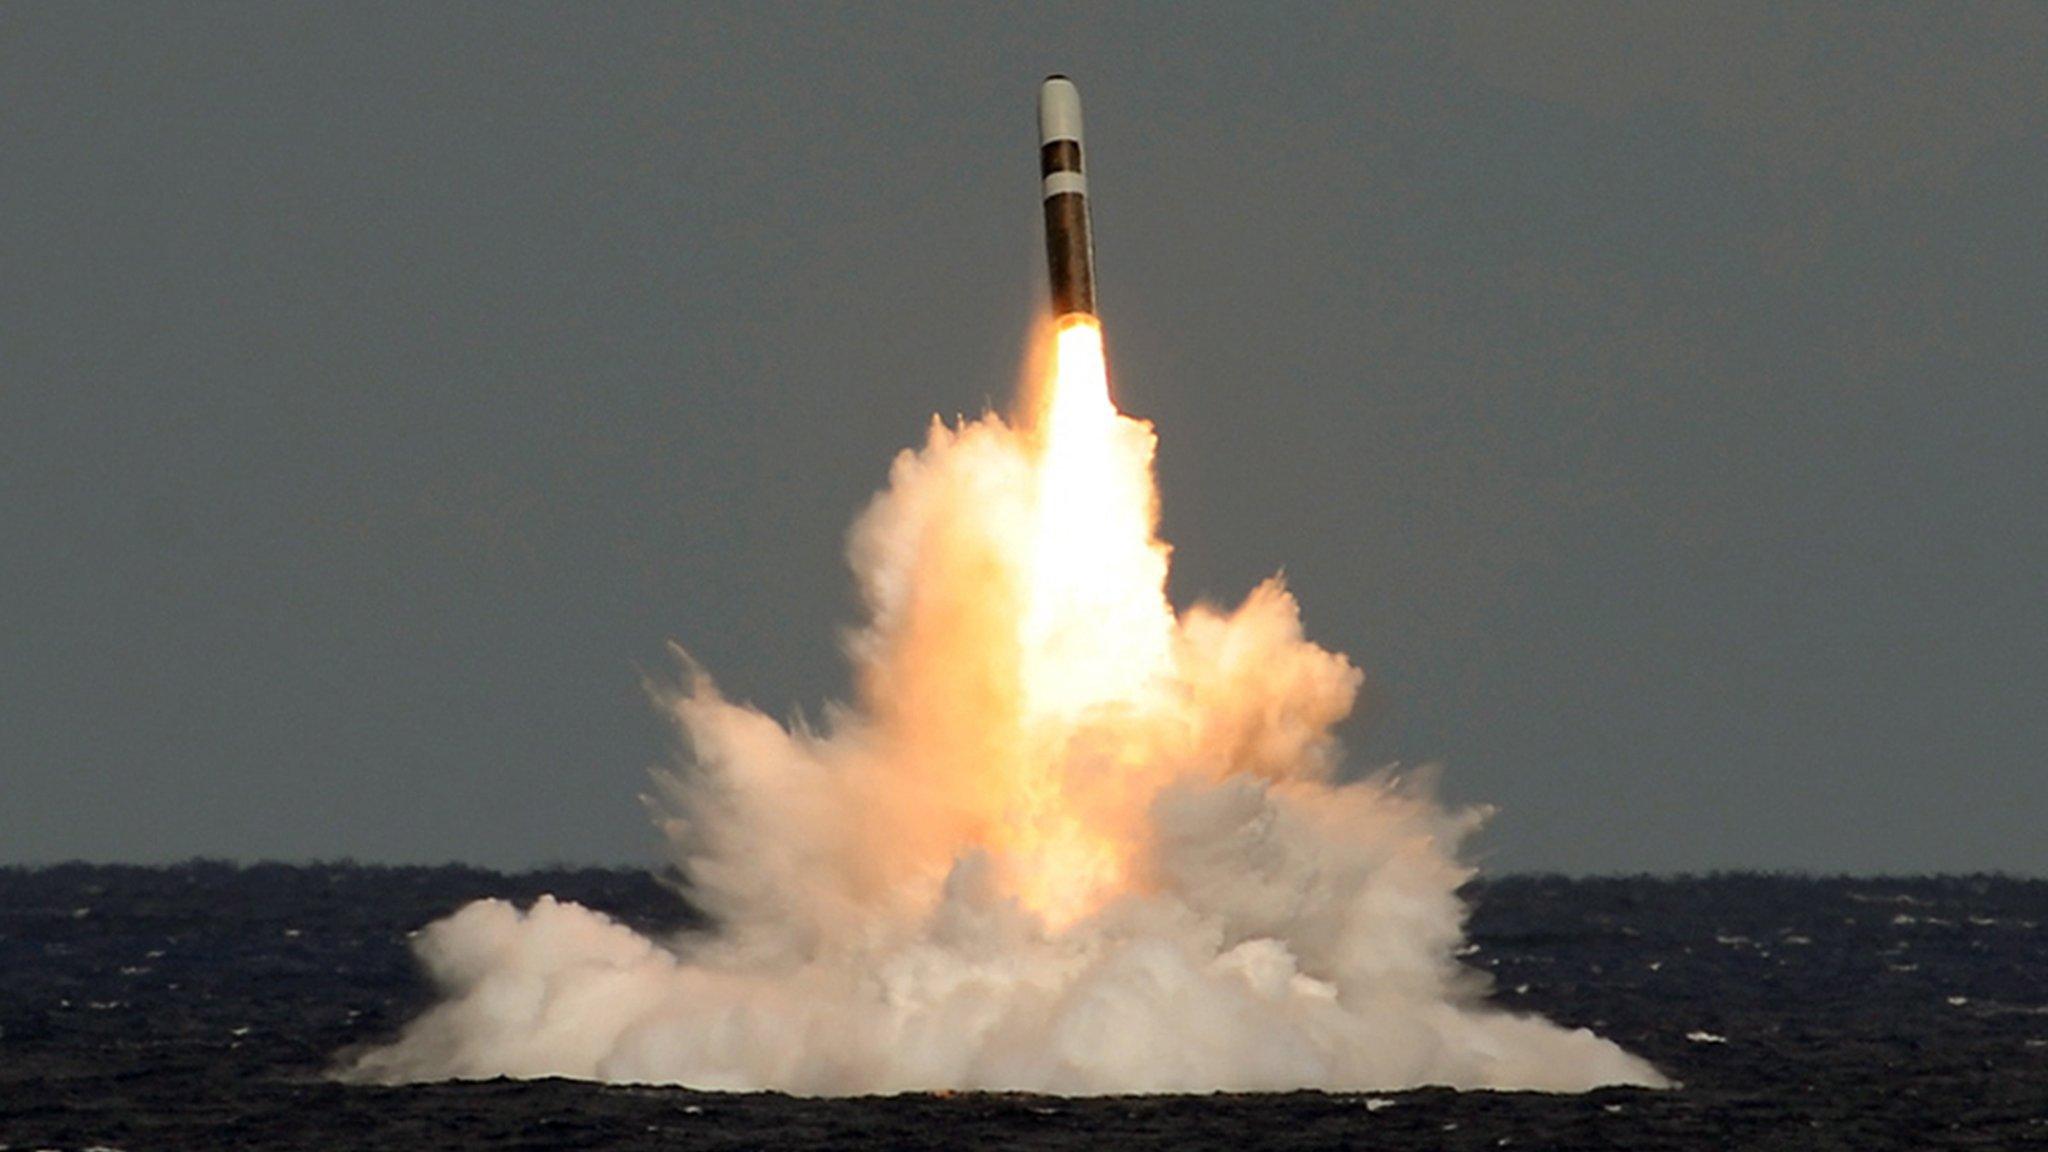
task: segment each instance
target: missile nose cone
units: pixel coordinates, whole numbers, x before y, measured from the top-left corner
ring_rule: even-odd
[[[1041,85],[1039,96],[1039,119],[1042,143],[1063,139],[1080,141],[1082,137],[1081,107],[1078,91],[1074,84],[1064,76],[1055,74],[1047,78]]]

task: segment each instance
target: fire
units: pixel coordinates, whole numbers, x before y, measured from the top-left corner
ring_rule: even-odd
[[[1165,595],[1168,549],[1157,537],[1153,430],[1112,404],[1099,327],[1073,317],[1052,333],[1052,366],[1020,421],[996,415],[932,427],[926,444],[901,454],[848,541],[867,615],[847,643],[857,676],[855,700],[826,710],[823,725],[779,724],[694,672],[669,702],[691,756],[657,779],[656,807],[692,901],[716,930],[656,941],[575,904],[478,902],[422,932],[417,948],[446,996],[395,1043],[360,1056],[344,1074],[366,1080],[548,1075],[828,1094],[967,1088],[1094,1092],[1384,1088],[1431,1084],[1570,1090],[1608,1083],[1664,1084],[1656,1070],[1586,1032],[1486,1009],[1456,958],[1463,915],[1456,847],[1483,814],[1441,809],[1422,791],[1385,779],[1340,783],[1334,728],[1351,709],[1362,678],[1348,660],[1307,640],[1295,600],[1276,576],[1229,610],[1200,604],[1176,615]]]
[[[1015,806],[1003,835],[1018,898],[1056,927],[1083,915],[1125,881],[1131,846],[1090,812],[1087,800],[1128,781],[1076,778],[1077,771],[1122,776],[1141,770],[1144,723],[1168,706],[1174,618],[1164,594],[1169,549],[1154,536],[1158,503],[1150,469],[1155,440],[1149,425],[1120,414],[1110,398],[1101,329],[1091,317],[1070,316],[1056,330],[1052,375],[1042,388],[1034,425],[1034,496],[1017,639],[1021,752],[1025,761]],[[1076,756],[1078,742],[1088,743],[1087,754]]]
[[[1099,707],[1141,701],[1167,666],[1173,621],[1164,597],[1168,550],[1155,538],[1156,500],[1150,470],[1154,439],[1148,425],[1121,415],[1110,401],[1100,328],[1091,320],[1073,318],[1058,331],[1055,367],[1037,429],[1036,499],[1021,637],[1026,715],[1071,724]]]

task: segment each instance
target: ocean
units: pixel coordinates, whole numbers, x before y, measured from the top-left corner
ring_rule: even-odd
[[[1421,1090],[1073,1098],[974,1091],[831,1100],[549,1080],[371,1087],[337,1084],[327,1074],[351,1047],[385,1040],[434,999],[408,948],[408,933],[478,897],[575,899],[649,933],[694,925],[693,913],[651,873],[628,870],[563,870],[502,874],[477,869],[200,863],[165,867],[75,865],[0,870],[0,1148],[83,1150],[1012,1148],[1737,1149],[2048,1149],[2048,881],[1995,876],[1823,878],[1748,874],[1584,879],[1511,875],[1473,882],[1466,965],[1491,977],[1495,1005],[1593,1029],[1647,1058],[1682,1085],[1672,1090],[1610,1089],[1579,1095]]]

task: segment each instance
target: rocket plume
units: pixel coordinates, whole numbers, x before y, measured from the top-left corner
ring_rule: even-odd
[[[1454,892],[1470,874],[1454,853],[1484,813],[1440,808],[1421,785],[1390,776],[1340,783],[1333,727],[1351,710],[1361,675],[1345,658],[1305,640],[1295,599],[1275,577],[1233,609],[1174,610],[1165,595],[1169,550],[1155,535],[1154,430],[1113,407],[1096,320],[1073,313],[1054,330],[1054,368],[1016,415],[932,426],[926,445],[897,458],[887,485],[853,527],[849,550],[868,618],[847,644],[856,673],[854,702],[829,709],[820,730],[785,726],[721,695],[701,671],[664,697],[690,747],[688,762],[660,776],[655,808],[709,931],[654,941],[575,904],[478,901],[422,932],[416,949],[445,998],[388,1046],[355,1057],[341,1074],[366,1081],[546,1075],[826,1095],[940,1089],[1013,1089],[1068,1093],[1454,1086],[1558,1090],[1665,1082],[1652,1067],[1593,1034],[1486,1007],[1483,977],[1457,962],[1464,911]]]

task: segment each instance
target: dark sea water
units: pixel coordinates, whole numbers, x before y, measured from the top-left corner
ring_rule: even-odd
[[[407,933],[479,896],[573,898],[649,931],[687,924],[688,912],[647,874],[597,870],[506,875],[466,869],[198,865],[165,868],[79,866],[0,871],[0,1144],[10,1149],[620,1149],[854,1147],[947,1148],[1795,1149],[2048,1148],[2048,882],[1997,877],[1816,879],[1741,875],[1691,879],[1505,877],[1473,884],[1470,965],[1495,975],[1497,1003],[1597,1029],[1684,1082],[1677,1091],[1609,1090],[1581,1096],[1439,1091],[1089,1098],[974,1093],[833,1100],[545,1081],[374,1088],[337,1085],[323,1076],[343,1048],[389,1037],[432,998],[407,950]]]

